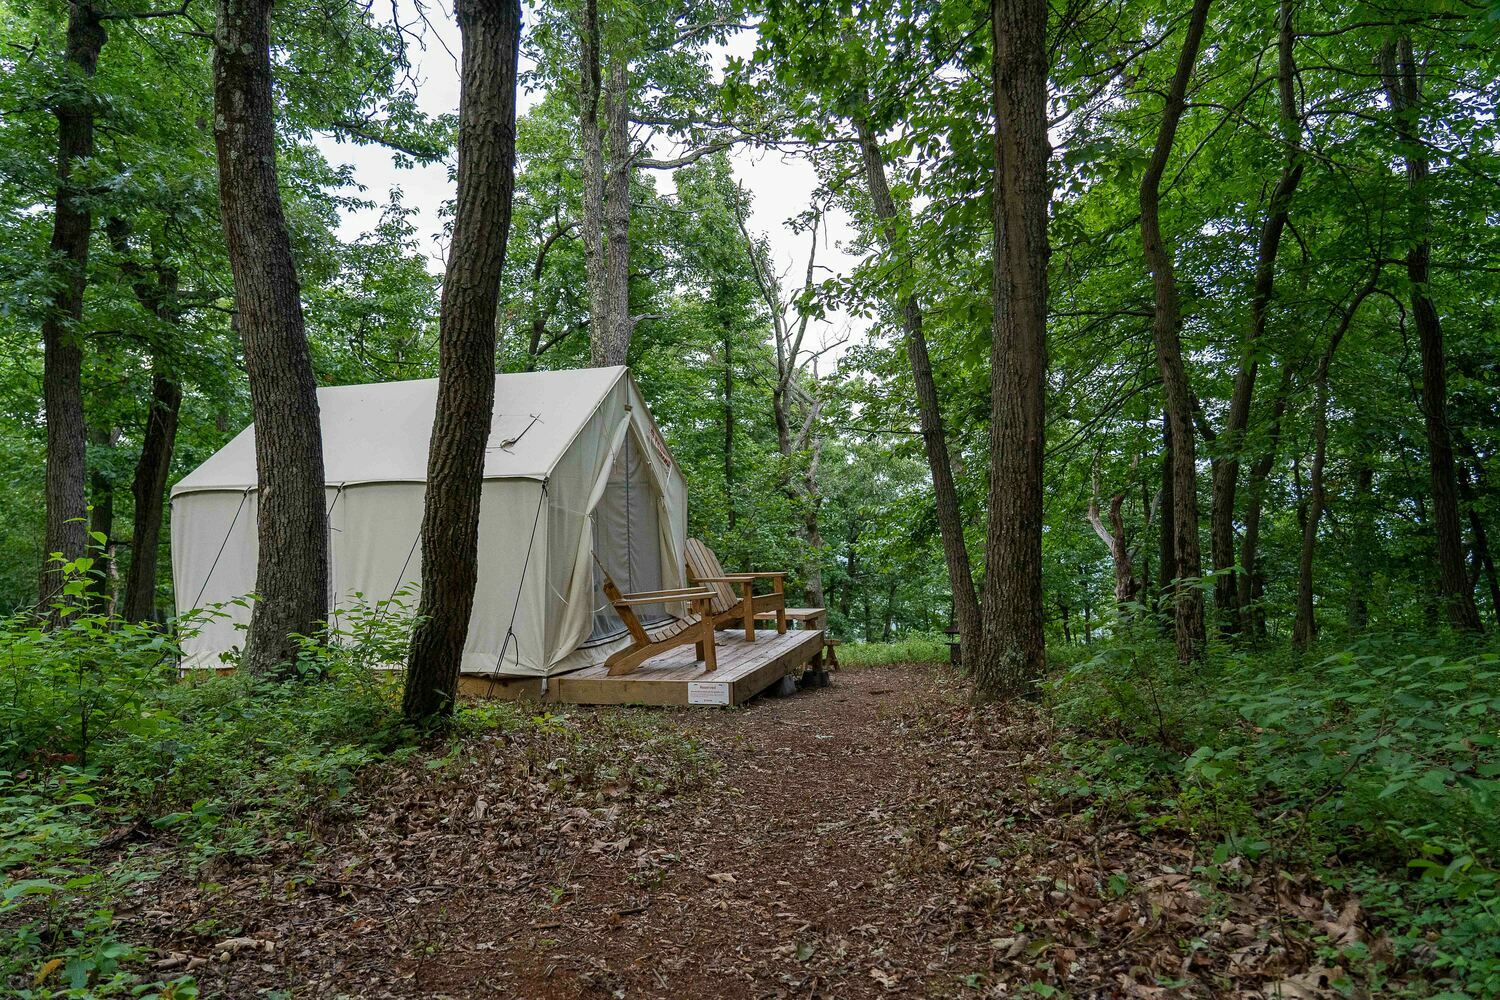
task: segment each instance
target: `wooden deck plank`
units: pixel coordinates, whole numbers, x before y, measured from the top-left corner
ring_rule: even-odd
[[[595,704],[689,705],[689,685],[695,682],[727,685],[729,704],[740,704],[789,673],[795,673],[818,657],[823,647],[821,630],[795,630],[784,634],[760,633],[753,644],[732,632],[718,634],[718,669],[709,674],[697,660],[691,646],[671,650],[649,660],[630,675],[610,677],[601,665],[550,678],[544,697],[540,678],[490,678],[479,674],[460,677],[460,692],[467,697],[545,700],[550,703]]]

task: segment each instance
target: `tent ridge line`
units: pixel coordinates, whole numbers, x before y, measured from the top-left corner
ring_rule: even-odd
[[[383,478],[379,479],[360,480],[356,479],[324,483],[325,489],[339,489],[378,485],[426,485],[426,478]],[[243,492],[258,493],[258,486],[239,486],[225,485],[192,487],[172,492],[171,499],[199,493],[239,493]],[[550,478],[551,473],[512,473],[504,475],[486,475],[481,480],[485,482],[521,481],[530,482],[544,482]]]

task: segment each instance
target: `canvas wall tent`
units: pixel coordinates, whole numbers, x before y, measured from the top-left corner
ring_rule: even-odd
[[[484,471],[476,602],[461,669],[466,673],[545,677],[599,662],[629,641],[600,590],[600,563],[624,591],[642,591],[682,587],[686,522],[686,485],[626,368],[500,375]],[[436,379],[319,389],[329,519],[331,597],[336,622],[357,604],[371,605],[405,589],[414,611],[421,570],[419,536]],[[254,591],[257,556],[254,430],[252,425],[172,489],[172,561],[178,613],[219,605],[230,617],[212,620],[184,645],[188,667],[214,667],[242,643],[249,609],[226,604]],[[664,618],[667,608],[644,609]]]

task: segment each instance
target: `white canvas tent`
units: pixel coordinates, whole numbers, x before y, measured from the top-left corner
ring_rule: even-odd
[[[499,375],[482,488],[477,599],[461,667],[463,673],[545,677],[600,662],[629,639],[600,590],[600,562],[624,591],[642,591],[682,587],[686,522],[686,485],[626,368]],[[330,605],[340,610],[385,600],[405,587],[413,611],[421,572],[418,540],[436,395],[436,379],[319,389],[330,539]],[[186,667],[216,667],[242,643],[249,609],[226,604],[254,591],[257,559],[254,429],[252,425],[172,489],[172,562],[178,614],[220,604],[230,617],[214,620],[185,644]]]

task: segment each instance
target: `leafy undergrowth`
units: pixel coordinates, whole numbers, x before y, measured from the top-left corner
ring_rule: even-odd
[[[150,956],[117,929],[119,903],[170,867],[198,869],[222,859],[244,859],[303,844],[320,824],[356,817],[362,808],[355,793],[369,765],[426,752],[399,724],[395,690],[363,664],[399,638],[397,622],[361,621],[358,641],[307,653],[299,665],[305,681],[281,684],[234,676],[182,684],[173,665],[177,651],[170,637],[155,628],[125,624],[92,608],[82,581],[90,566],[82,560],[70,565],[57,628],[45,629],[30,615],[0,621],[0,747],[0,989],[22,997],[196,994],[191,976],[154,974],[144,968]]]
[[[543,711],[503,703],[466,707],[443,737],[422,739],[399,727],[395,688],[364,667],[380,648],[349,646],[304,663],[319,678],[281,686],[228,677],[184,686],[161,668],[154,637],[77,619],[48,635],[8,623],[7,769],[0,779],[1,988],[18,997],[243,994],[303,986],[317,994],[467,995],[505,969],[520,995],[658,994],[665,986],[710,994],[1193,996],[1496,996],[1497,735],[1500,663],[1491,649],[1382,638],[1303,658],[1224,649],[1186,672],[1154,634],[1061,655],[1074,661],[1048,689],[1050,705],[973,706],[963,679],[946,667],[872,667],[835,676],[834,689],[725,712]]]
[[[585,836],[587,807],[608,806],[611,829],[627,830],[655,806],[712,773],[712,762],[688,738],[640,713],[621,711],[604,715],[539,714],[505,703],[464,708],[444,740],[416,742],[396,728],[394,691],[351,681],[256,687],[226,679],[177,693],[170,763],[160,739],[110,747],[88,771],[69,766],[13,777],[0,794],[0,838],[7,872],[4,983],[20,996],[196,995],[205,966],[270,949],[267,940],[248,935],[223,892],[247,871],[273,872],[269,884],[296,892],[363,891],[385,879],[400,882],[411,859],[406,848],[390,849],[390,841],[435,848],[441,834],[462,840],[479,821],[504,831],[499,849],[533,849],[539,836]],[[440,830],[422,830],[417,819],[437,806]],[[473,857],[473,844],[456,849]]]
[[[353,794],[358,811],[248,860],[220,857],[193,870],[181,865],[132,891],[121,913],[129,939],[153,942],[160,973],[191,972],[207,992],[238,996],[297,987],[311,995],[466,996],[482,991],[529,997],[708,995],[713,996],[1329,996],[1388,992],[1403,980],[1353,896],[1309,877],[1235,857],[1217,863],[1190,834],[1123,820],[1048,788],[1044,778],[1067,766],[1053,748],[1062,733],[1037,706],[972,707],[965,684],[946,669],[877,668],[840,674],[833,688],[723,713],[606,710],[527,715],[504,705],[474,711],[467,734],[444,752],[376,766]],[[1362,945],[1374,956],[1362,966],[1340,956]]]
[[[627,710],[580,720],[502,705],[464,706],[440,736],[415,733],[399,720],[399,676],[369,666],[401,659],[411,622],[396,599],[344,617],[332,643],[306,643],[293,681],[274,682],[234,676],[179,682],[174,641],[156,628],[127,625],[95,608],[87,589],[88,559],[68,565],[57,627],[46,629],[30,614],[0,621],[0,781],[0,993],[24,997],[195,996],[202,962],[261,945],[196,917],[185,924],[214,939],[202,958],[163,956],[159,944],[177,932],[153,924],[138,901],[153,898],[210,898],[226,871],[284,868],[293,881],[321,863],[331,843],[347,831],[400,828],[425,794],[468,768],[483,768],[486,790],[463,807],[474,815],[514,815],[518,838],[529,837],[526,816],[545,826],[557,816],[522,798],[540,796],[550,804],[603,796],[618,813],[630,802],[669,798],[710,771],[710,762],[679,731]]]
[[[348,964],[361,966],[358,991],[361,995],[421,995],[410,984],[425,963],[439,960],[451,941],[472,931],[463,907],[473,897],[485,906],[508,908],[523,894],[557,904],[574,890],[548,860],[583,850],[619,851],[660,818],[680,795],[703,785],[716,771],[715,759],[681,729],[648,712],[625,709],[534,713],[523,706],[500,703],[468,707],[459,715],[460,733],[444,752],[378,766],[358,794],[358,818],[320,827],[307,844],[284,843],[246,866],[225,859],[195,871],[179,867],[153,883],[127,915],[135,938],[156,942],[158,969],[190,971],[211,991],[240,996],[294,984],[324,996],[348,991],[334,982]]]
[[[1296,998],[1385,995],[1405,985],[1408,969],[1397,969],[1356,896],[1295,866],[1257,863],[1242,856],[1216,857],[1213,845],[1180,828],[1138,822],[1058,785],[1074,765],[1058,752],[1068,737],[1042,706],[971,706],[966,688],[954,687],[945,706],[925,703],[902,718],[914,755],[942,762],[906,810],[900,862],[913,883],[945,888],[950,900],[946,917],[952,938],[983,941],[989,953],[988,965],[962,978],[962,983],[983,996],[1274,997]]]
[[[367,765],[416,752],[398,729],[390,693],[375,684],[344,676],[306,684],[254,684],[229,677],[190,687],[164,686],[151,697],[143,724],[106,733],[92,746],[87,764],[70,752],[49,760],[44,754],[0,776],[0,865],[6,880],[0,915],[6,937],[0,979],[26,996],[129,994],[156,980],[136,976],[142,955],[112,931],[115,902],[172,863],[199,869],[222,858],[248,858],[302,843],[316,825],[359,815],[356,787]],[[191,983],[178,977],[156,983],[172,996],[191,996]]]
[[[869,667],[916,663],[938,663],[948,660],[948,643],[945,636],[914,635],[890,642],[858,642],[841,645],[837,653],[840,664],[845,667]]]
[[[1283,652],[1219,649],[1199,668],[1177,666],[1169,646],[1151,635],[1112,644],[1068,669],[1055,686],[1057,716],[1071,727],[1059,748],[1070,767],[1049,780],[1049,789],[1126,823],[1194,838],[1206,871],[1311,870],[1325,886],[1349,893],[1379,931],[1375,937],[1328,942],[1330,966],[1379,976],[1390,970],[1414,979],[1409,991],[1457,996],[1500,996],[1500,706],[1500,655],[1457,639],[1374,637],[1299,657]]]

